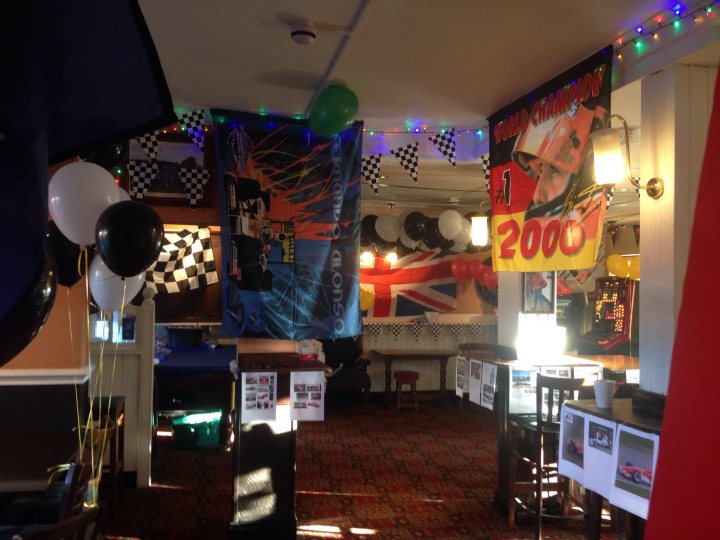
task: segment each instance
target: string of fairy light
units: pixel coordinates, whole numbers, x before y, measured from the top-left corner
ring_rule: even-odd
[[[637,55],[645,54],[652,45],[661,41],[661,32],[671,32],[676,35],[686,32],[689,24],[693,26],[703,24],[708,20],[716,18],[715,6],[716,0],[699,7],[690,10],[685,4],[679,3],[674,4],[669,10],[662,11],[647,19],[641,24],[636,25],[633,29],[628,31],[615,41],[615,54],[618,61],[622,61],[624,57],[624,50],[633,44]]]
[[[376,136],[383,140],[386,135],[443,135],[452,131],[458,136],[467,135],[474,135],[481,138],[484,137],[484,132],[483,128],[475,129],[458,129],[454,128],[435,130],[430,130],[425,127],[410,126],[403,130],[376,130],[364,128],[362,133],[366,136],[374,137]]]

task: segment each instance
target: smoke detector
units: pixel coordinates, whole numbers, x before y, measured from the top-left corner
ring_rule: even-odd
[[[449,202],[450,205],[459,205],[460,201],[460,198],[458,197],[450,197],[448,202]]]
[[[294,42],[300,45],[307,45],[312,43],[315,41],[316,37],[314,26],[310,21],[299,21],[292,24],[291,30],[290,34]]]

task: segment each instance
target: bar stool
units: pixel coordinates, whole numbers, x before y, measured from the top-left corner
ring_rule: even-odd
[[[417,382],[419,378],[419,373],[415,371],[404,370],[394,371],[393,375],[396,385],[396,408],[399,412],[401,405],[402,385],[409,385],[411,392],[411,397],[412,403],[405,404],[407,405],[414,406],[416,411],[418,410],[417,391]]]

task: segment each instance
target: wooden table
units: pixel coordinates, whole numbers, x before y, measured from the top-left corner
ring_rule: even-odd
[[[385,378],[384,401],[386,407],[389,407],[392,400],[392,390],[391,386],[392,368],[393,361],[403,360],[418,361],[437,361],[440,366],[440,387],[438,399],[443,405],[446,401],[447,362],[449,357],[457,355],[457,351],[448,349],[444,350],[440,349],[414,350],[386,349],[378,350],[373,349],[371,352],[373,356],[385,362]]]
[[[610,378],[617,381],[621,380],[625,380],[627,371],[634,370],[639,370],[640,366],[639,358],[634,356],[615,354],[607,355],[580,355],[577,357],[598,362],[603,365],[603,378]]]
[[[660,435],[662,420],[655,417],[636,414],[632,408],[632,399],[614,399],[610,409],[598,408],[594,399],[587,399],[583,400],[565,401],[566,406],[584,413],[653,434]],[[587,539],[592,540],[599,540],[601,527],[602,495],[586,489],[588,506],[586,510],[588,522]],[[641,539],[643,535],[643,526],[644,520],[637,516],[633,516],[630,525],[630,530],[626,531],[626,539]]]
[[[48,469],[59,464],[68,463],[73,453],[78,448],[78,439],[76,434],[70,431],[64,432],[15,432],[3,433],[0,437],[0,492],[8,493],[15,492],[42,492],[47,488],[49,475]]]

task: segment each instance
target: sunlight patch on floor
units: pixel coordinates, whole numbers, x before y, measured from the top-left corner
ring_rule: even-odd
[[[319,525],[306,525],[298,526],[297,535],[301,537],[328,538],[343,538],[342,529],[336,526],[328,525]],[[378,534],[378,530],[372,529],[355,527],[351,527],[349,530],[350,534],[361,536],[372,536]]]

